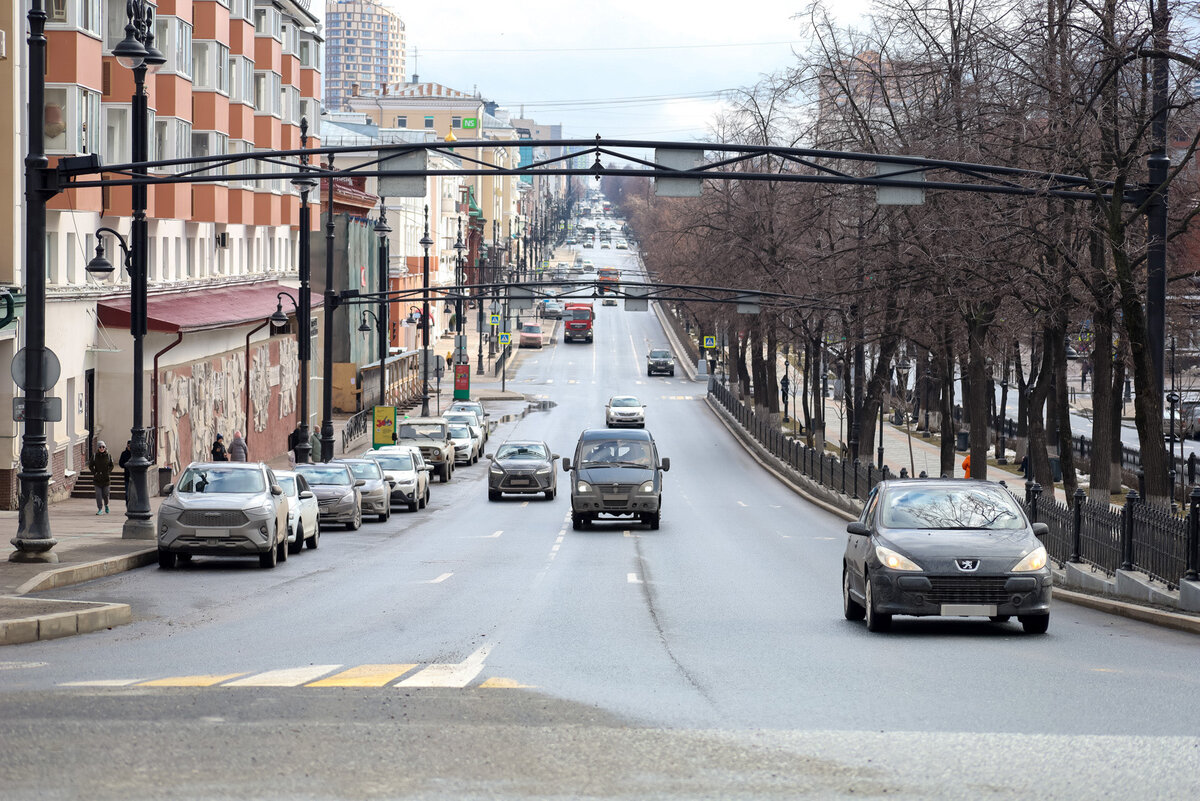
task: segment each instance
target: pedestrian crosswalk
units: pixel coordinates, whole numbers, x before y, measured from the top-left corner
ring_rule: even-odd
[[[512,678],[498,677],[480,678],[490,647],[484,646],[458,663],[436,663],[424,664],[418,662],[352,665],[328,664],[309,665],[254,671],[93,679],[59,683],[59,687],[96,688],[344,688],[453,688],[516,689],[530,687]]]

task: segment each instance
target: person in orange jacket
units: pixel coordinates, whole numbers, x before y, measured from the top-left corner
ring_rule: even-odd
[[[962,469],[965,471],[965,478],[971,478],[970,466],[971,460],[969,452],[964,459],[961,464]]]

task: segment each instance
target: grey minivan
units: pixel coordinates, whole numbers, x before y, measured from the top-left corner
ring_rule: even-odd
[[[616,517],[634,517],[656,531],[660,525],[662,486],[662,473],[670,469],[669,458],[660,459],[652,436],[645,430],[588,429],[581,433],[573,459],[562,459],[562,468],[570,474],[572,518],[573,529],[580,530],[602,515]]]

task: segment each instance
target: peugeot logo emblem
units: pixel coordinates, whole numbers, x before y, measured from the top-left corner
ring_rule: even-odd
[[[955,562],[958,569],[963,572],[973,572],[977,570],[980,564],[980,559],[956,559]]]

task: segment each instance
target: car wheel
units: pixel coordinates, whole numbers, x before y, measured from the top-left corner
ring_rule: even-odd
[[[544,492],[545,496],[547,500],[552,501],[555,499],[556,494],[556,490],[551,489]]]
[[[420,502],[420,508],[426,508],[430,499],[430,495],[429,490],[427,485],[423,498]]]
[[[378,522],[385,523],[389,522],[391,513],[390,508],[390,501],[386,512],[383,513],[378,516]]]
[[[660,530],[661,513],[657,511],[648,516],[648,522],[650,530]]]
[[[892,618],[891,614],[877,612],[874,606],[872,584],[868,574],[865,578],[865,614],[867,630],[873,632],[884,632],[890,629]]]
[[[288,543],[288,552],[293,555],[299,553],[303,547],[305,542],[305,539],[302,527],[297,527],[296,536],[294,541]]]
[[[176,564],[176,554],[160,549],[158,551],[158,561],[160,569],[168,570],[174,568]]]
[[[1001,623],[1008,622],[1012,616],[1009,615],[996,615],[988,617],[992,622]]]
[[[1049,618],[1049,613],[1042,615],[1017,616],[1026,634],[1043,634],[1048,630]]]
[[[673,377],[675,374],[675,372],[673,368],[669,371],[669,375]]]
[[[863,620],[865,614],[865,608],[853,599],[850,592],[850,577],[849,572],[844,566],[842,588],[844,615],[845,619],[853,621]]]
[[[578,531],[584,529],[585,521],[583,516],[577,513],[572,513],[572,529]]]
[[[179,564],[183,564],[190,563],[192,559],[192,554],[176,554],[176,557]]]
[[[276,547],[277,555],[277,562],[283,563],[288,559],[289,553],[289,544],[286,535]]]
[[[355,514],[354,518],[347,524],[347,529],[353,531],[359,530],[362,523],[361,507]]]
[[[311,536],[307,538],[306,542],[309,549],[316,549],[319,547],[320,529],[318,524]]]
[[[653,373],[652,371],[648,369],[646,374],[647,374],[648,377],[653,375]]]
[[[260,567],[267,569],[275,568],[277,564],[277,558],[278,550],[275,546],[271,546],[264,552],[259,554]]]
[[[421,501],[419,499],[408,503],[407,506],[409,512],[416,512],[421,505]]]
[[[488,501],[497,501],[501,500],[502,494],[500,491],[490,490],[489,488],[488,495]]]

